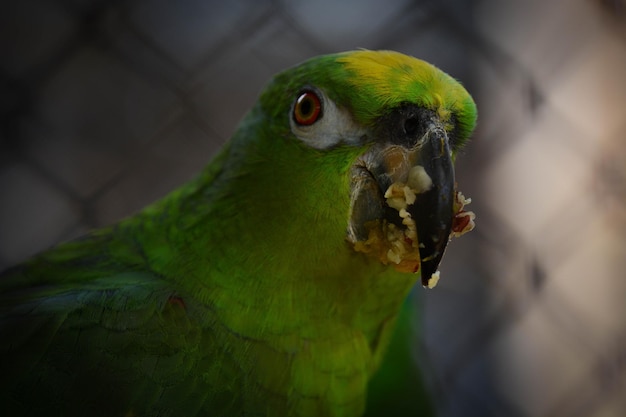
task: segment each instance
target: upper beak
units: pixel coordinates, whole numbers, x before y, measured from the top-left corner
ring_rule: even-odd
[[[437,270],[442,258],[449,239],[454,215],[453,205],[454,201],[454,186],[455,182],[454,171],[448,140],[445,130],[441,126],[433,124],[427,132],[418,150],[421,164],[432,182],[432,188],[416,195],[415,203],[411,205],[407,209],[416,223],[420,251],[422,285],[427,285],[430,278]]]
[[[407,228],[406,215],[401,212],[397,205],[390,205],[388,196],[391,185],[409,188],[415,197],[406,199],[406,210],[414,222],[418,243],[417,248],[413,247],[412,252],[419,251],[419,264],[414,270],[421,270],[422,284],[426,286],[438,267],[448,243],[454,216],[455,177],[448,136],[442,122],[434,112],[416,108],[403,108],[382,122],[385,127],[377,133],[378,141],[363,155],[353,171],[353,202],[350,230],[353,239],[362,241],[368,238],[372,220],[383,219],[399,228]]]

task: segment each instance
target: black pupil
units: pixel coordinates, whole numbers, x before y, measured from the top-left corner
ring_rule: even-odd
[[[304,116],[308,116],[312,113],[313,109],[313,105],[312,100],[310,97],[306,97],[301,101],[300,108],[301,114]]]
[[[420,125],[420,121],[417,117],[413,117],[407,119],[404,124],[404,128],[405,132],[408,137],[414,137],[418,134]]]

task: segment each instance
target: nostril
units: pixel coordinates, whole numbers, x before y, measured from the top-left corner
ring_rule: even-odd
[[[412,118],[407,118],[404,123],[404,130],[405,134],[409,137],[416,137],[419,132],[419,125],[420,123],[418,118],[416,117],[410,117]]]

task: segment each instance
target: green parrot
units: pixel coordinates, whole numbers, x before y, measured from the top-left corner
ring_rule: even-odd
[[[461,84],[429,63],[396,52],[360,50],[316,57],[276,75],[220,152],[196,178],[130,218],[56,247],[4,272],[0,277],[0,414],[9,416],[291,416],[431,415],[432,408],[411,357],[410,341],[415,314],[406,298],[421,276],[422,286],[433,287],[439,277],[438,266],[450,237],[472,229],[474,215],[463,207],[468,201],[457,191],[453,167],[457,151],[467,143],[476,123],[476,105]]]

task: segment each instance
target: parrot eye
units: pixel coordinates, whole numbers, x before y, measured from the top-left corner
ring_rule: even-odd
[[[315,149],[326,149],[331,148],[341,143],[353,145],[362,146],[368,130],[357,124],[348,109],[339,106],[320,89],[304,86],[296,95],[288,114],[284,114],[289,120],[291,131],[296,138]]]
[[[322,116],[322,107],[320,98],[314,91],[303,91],[296,101],[293,112],[293,118],[297,124],[307,126],[316,122]]]

